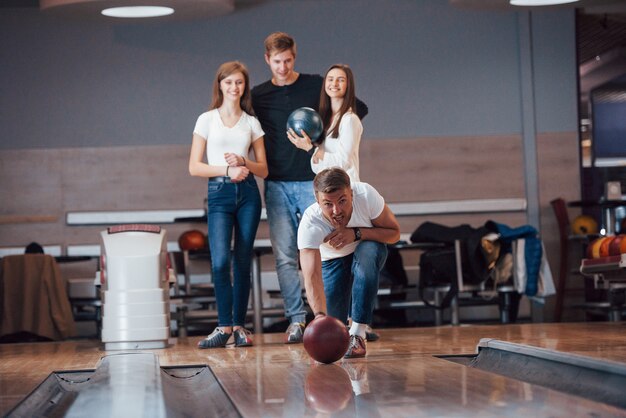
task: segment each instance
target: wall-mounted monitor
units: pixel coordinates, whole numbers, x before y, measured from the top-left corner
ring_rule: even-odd
[[[626,84],[622,85],[616,85],[604,86],[594,90],[591,95],[592,103],[592,143],[593,165],[597,167],[605,167],[626,166]]]

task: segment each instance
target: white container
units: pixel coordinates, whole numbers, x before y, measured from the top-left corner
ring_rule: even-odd
[[[117,305],[121,304],[140,303],[149,303],[165,301],[169,299],[169,291],[164,289],[146,289],[119,291],[102,291],[101,296],[104,303],[109,303]]]
[[[103,312],[105,316],[112,318],[118,317],[139,316],[148,316],[163,315],[168,313],[169,304],[165,302],[161,302],[159,303],[136,303],[130,304],[108,305],[112,307],[115,306],[115,308],[110,311]]]
[[[100,274],[102,306],[102,340],[106,350],[125,349],[146,349],[167,347],[170,334],[169,280],[170,272],[168,267],[166,231],[160,227],[152,225],[137,224],[113,227],[101,232],[102,244]]]

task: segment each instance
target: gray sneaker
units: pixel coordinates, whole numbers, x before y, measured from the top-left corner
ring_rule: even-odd
[[[215,328],[215,330],[209,335],[198,343],[198,348],[204,349],[208,348],[212,348],[225,347],[231,335],[232,334],[224,332],[221,328]]]
[[[290,344],[301,343],[303,340],[303,334],[305,327],[305,323],[295,322],[290,324],[286,331],[285,338],[285,344]]]
[[[240,328],[233,332],[235,344],[236,347],[244,347],[253,345],[253,341],[251,337],[251,332],[244,328]]]

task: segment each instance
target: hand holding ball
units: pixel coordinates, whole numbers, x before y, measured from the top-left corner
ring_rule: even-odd
[[[287,122],[287,130],[292,129],[296,134],[300,136],[302,130],[308,135],[312,143],[316,143],[321,138],[323,131],[323,125],[321,117],[314,109],[307,107],[302,107],[293,111],[289,116]]]

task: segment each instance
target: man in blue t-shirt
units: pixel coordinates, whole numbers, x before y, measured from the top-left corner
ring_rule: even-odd
[[[265,41],[265,60],[273,74],[271,79],[254,87],[251,92],[254,111],[265,133],[265,143],[269,173],[265,181],[265,202],[270,231],[270,238],[275,256],[278,279],[285,306],[285,314],[290,322],[285,339],[285,343],[297,343],[302,342],[306,313],[302,297],[302,291],[298,269],[297,230],[300,219],[306,208],[315,202],[312,182],[314,175],[310,167],[310,159],[315,149],[306,152],[292,145],[286,134],[287,119],[291,112],[300,107],[309,107],[317,110],[324,79],[320,75],[302,74],[295,71],[296,51],[296,43],[290,35],[282,32],[269,34]],[[367,106],[357,99],[357,114],[362,119],[367,113]]]

